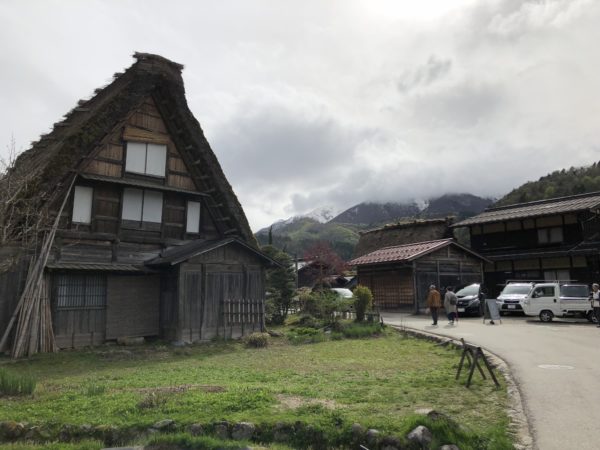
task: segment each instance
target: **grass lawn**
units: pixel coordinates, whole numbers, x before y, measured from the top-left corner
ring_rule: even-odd
[[[506,391],[476,376],[470,389],[453,380],[460,354],[457,350],[440,346],[387,330],[382,336],[375,338],[335,340],[305,345],[293,345],[285,338],[271,338],[268,348],[247,348],[240,342],[218,342],[181,348],[151,344],[138,347],[102,347],[84,351],[67,351],[0,366],[14,373],[32,375],[39,381],[33,397],[2,398],[0,402],[0,420],[24,421],[35,424],[112,425],[121,427],[148,426],[167,417],[181,424],[248,421],[258,424],[292,423],[302,421],[328,433],[348,433],[352,424],[356,422],[387,434],[405,435],[416,425],[425,424],[433,430],[437,445],[446,443],[437,440],[451,439],[462,449],[512,449],[507,430]],[[414,414],[419,408],[432,408],[453,418],[460,426],[454,429],[445,422],[437,425],[424,416]]]

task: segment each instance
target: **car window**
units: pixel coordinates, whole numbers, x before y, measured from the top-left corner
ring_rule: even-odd
[[[525,295],[529,293],[532,286],[528,285],[524,285],[510,284],[505,287],[501,293],[501,295],[514,294],[520,294]]]
[[[535,288],[534,292],[536,297],[553,297],[555,294],[555,288],[552,286],[541,286],[543,287],[539,287]]]
[[[461,296],[478,295],[479,291],[479,285],[477,284],[473,284],[465,287],[456,292],[456,296]]]
[[[587,286],[583,285],[564,285],[560,287],[561,297],[572,297],[587,298],[589,295],[589,291]]]

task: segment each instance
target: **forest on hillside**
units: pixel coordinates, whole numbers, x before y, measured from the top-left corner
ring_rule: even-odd
[[[579,167],[572,167],[568,169],[557,170],[540,178],[539,180],[528,182],[513,190],[497,202],[495,206],[500,206],[558,197],[600,191],[600,161],[589,166]]]

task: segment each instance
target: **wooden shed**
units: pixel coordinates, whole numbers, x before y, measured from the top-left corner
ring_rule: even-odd
[[[0,321],[1,344],[14,344],[14,334],[19,332],[19,348],[35,352],[40,332],[48,333],[46,313],[38,314],[48,303],[55,342],[59,347],[79,347],[128,336],[154,336],[191,342],[219,336],[234,337],[264,328],[264,267],[274,262],[260,252],[240,204],[200,126],[187,106],[182,76],[183,66],[157,55],[135,53],[135,63],[87,100],[81,100],[51,131],[19,156],[14,166],[0,181],[5,198],[0,216],[0,255],[9,253],[15,262],[0,268]],[[27,276],[29,260],[36,269]],[[26,335],[14,329],[30,331]]]
[[[429,286],[434,284],[442,289],[448,286],[456,286],[483,281],[483,264],[487,260],[466,247],[462,246],[452,239],[442,239],[430,241],[385,247],[368,253],[349,262],[357,268],[358,283],[369,287],[373,293],[375,306],[384,310],[405,308],[419,311],[425,308],[425,301]]]

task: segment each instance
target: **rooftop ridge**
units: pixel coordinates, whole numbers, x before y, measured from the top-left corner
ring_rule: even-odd
[[[372,251],[367,254],[373,253],[387,249],[396,248],[407,247],[419,245],[423,245],[437,243],[443,243],[451,241],[453,242],[455,240],[452,238],[446,238],[442,239],[439,239],[427,241],[416,242],[404,244],[394,245],[383,247]],[[359,258],[354,258],[357,259]]]
[[[485,209],[484,212],[498,211],[523,207],[532,206],[549,203],[552,203],[560,201],[597,196],[600,196],[600,191],[596,191],[592,192],[566,196],[560,197],[556,197],[548,199],[537,200],[529,202],[521,203],[517,203],[495,207]]]
[[[174,68],[180,71],[180,72],[184,69],[184,65],[177,63],[166,58],[160,55],[156,54],[141,52],[134,52],[133,57],[139,62],[155,62],[161,64],[165,64]]]
[[[436,223],[440,224],[443,223],[451,223],[454,218],[453,216],[449,216],[444,218],[418,219],[407,220],[394,223],[386,224],[380,227],[362,231],[358,233],[362,235],[379,231],[407,227],[416,225],[418,226]]]

